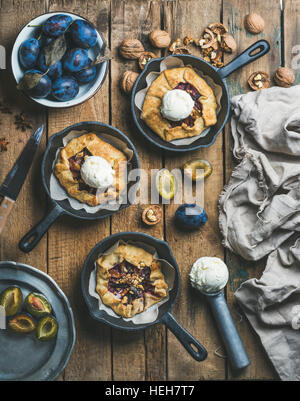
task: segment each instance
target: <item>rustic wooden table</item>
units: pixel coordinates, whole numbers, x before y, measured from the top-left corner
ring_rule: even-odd
[[[247,262],[228,252],[222,247],[219,233],[217,204],[219,195],[228,179],[234,165],[230,148],[230,135],[228,125],[212,147],[192,154],[210,160],[214,170],[205,187],[205,206],[210,220],[200,232],[186,235],[175,228],[172,219],[177,205],[165,206],[165,222],[150,229],[143,228],[139,220],[143,205],[134,205],[109,219],[98,222],[81,222],[65,217],[56,222],[33,252],[25,256],[18,248],[18,240],[45,214],[47,203],[40,179],[40,163],[49,136],[76,122],[96,120],[112,124],[128,135],[136,145],[144,169],[166,167],[170,169],[181,166],[190,158],[190,154],[170,157],[157,150],[149,150],[149,146],[136,133],[130,118],[129,99],[119,92],[119,76],[127,69],[132,69],[135,63],[119,58],[117,48],[125,37],[137,37],[149,48],[148,33],[154,29],[163,27],[175,38],[189,34],[196,38],[209,23],[223,21],[234,36],[238,45],[238,53],[260,38],[266,38],[271,44],[271,53],[232,75],[228,81],[231,96],[248,90],[246,81],[252,71],[262,70],[272,74],[280,64],[290,66],[292,46],[297,45],[297,35],[300,25],[300,0],[284,0],[284,11],[281,15],[280,0],[180,0],[176,1],[150,0],[56,0],[1,0],[0,5],[0,42],[9,53],[17,34],[24,24],[36,16],[49,11],[67,11],[77,13],[91,20],[103,34],[113,52],[109,75],[100,91],[89,101],[77,107],[65,110],[47,110],[40,108],[16,91],[9,65],[6,70],[0,72],[0,101],[10,106],[15,114],[25,111],[37,128],[43,122],[47,128],[37,157],[12,213],[1,239],[1,260],[13,260],[30,264],[46,272],[54,278],[70,299],[76,319],[77,341],[72,357],[60,380],[167,380],[242,379],[278,379],[259,341],[245,320],[241,321],[234,302],[234,292],[243,280],[253,277],[259,277],[264,267],[264,262],[254,263]],[[182,287],[180,298],[174,309],[175,317],[206,346],[209,356],[205,362],[197,363],[189,356],[171,333],[161,324],[143,332],[129,333],[113,330],[90,319],[82,299],[80,287],[80,274],[83,262],[91,248],[106,236],[119,231],[144,231],[168,241],[181,269]],[[203,300],[192,291],[188,284],[188,273],[193,262],[199,257],[204,255],[217,256],[225,260],[229,267],[231,278],[226,290],[227,299],[251,360],[251,366],[237,376],[233,375],[226,361],[215,354],[221,343],[210,313]],[[15,129],[14,115],[1,114],[1,137],[6,136],[9,142],[8,151],[0,154],[0,183],[10,169],[31,133],[29,129],[24,133]],[[243,17],[251,11],[256,11],[264,17],[266,24],[264,32],[259,35],[248,35],[243,26]],[[227,55],[225,62],[229,61],[231,57]]]

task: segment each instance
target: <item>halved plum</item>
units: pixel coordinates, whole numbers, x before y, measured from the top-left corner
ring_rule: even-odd
[[[47,341],[51,340],[56,337],[58,330],[58,324],[56,320],[53,316],[44,316],[38,323],[36,333],[38,340],[43,341]]]
[[[15,316],[11,319],[10,319],[8,323],[8,327],[12,330],[19,333],[23,333],[25,334],[30,333],[36,329],[36,324],[32,317],[29,315],[24,313],[20,313]]]
[[[22,292],[20,288],[15,286],[13,286],[6,288],[0,295],[0,306],[4,307],[5,311],[7,317],[10,317],[14,315],[18,312],[22,305],[23,301],[23,296]]]
[[[34,316],[37,317],[42,317],[51,313],[52,308],[50,303],[44,295],[35,293],[29,293],[25,300],[25,306],[28,312]]]

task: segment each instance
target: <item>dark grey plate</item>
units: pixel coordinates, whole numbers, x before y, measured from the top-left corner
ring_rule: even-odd
[[[65,295],[54,281],[48,275],[33,267],[20,263],[5,261],[0,263],[0,293],[9,286],[16,285],[20,287],[25,298],[30,291],[38,292],[44,294],[50,302],[59,325],[58,335],[54,340],[47,342],[38,341],[35,337],[35,333],[23,335],[6,330],[0,329],[0,380],[45,381],[54,380],[63,371],[67,364],[73,349],[75,342],[76,336],[73,313],[68,300]]]

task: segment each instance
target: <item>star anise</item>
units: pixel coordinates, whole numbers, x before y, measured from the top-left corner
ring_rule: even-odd
[[[31,120],[28,119],[22,111],[20,114],[15,115],[15,122],[16,127],[18,130],[22,130],[22,132],[24,132],[28,129],[32,129],[33,128],[32,125]]]

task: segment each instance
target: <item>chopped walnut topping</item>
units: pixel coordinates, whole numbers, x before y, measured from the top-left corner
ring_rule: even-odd
[[[185,38],[183,39],[183,43],[186,47],[187,46],[193,43],[193,38],[190,36],[185,36]]]

